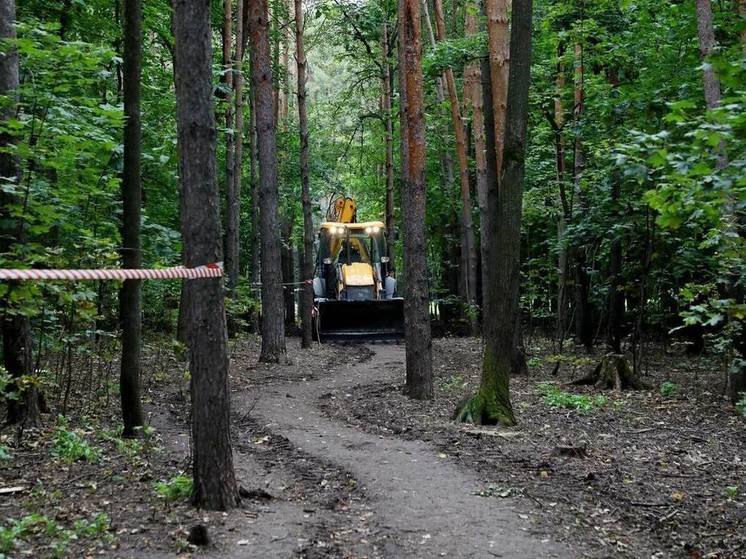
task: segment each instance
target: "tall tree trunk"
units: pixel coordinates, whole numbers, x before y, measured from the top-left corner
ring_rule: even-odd
[[[513,4],[513,25],[510,43],[511,58],[502,176],[493,175],[493,169],[497,169],[496,149],[488,149],[494,145],[494,125],[491,114],[495,104],[491,97],[490,66],[486,63],[482,66],[485,103],[491,101],[485,115],[489,188],[487,222],[484,229],[489,238],[486,265],[492,275],[485,291],[485,315],[483,323],[484,347],[481,384],[478,393],[457,410],[457,419],[486,424],[515,425],[509,393],[509,378],[514,361],[516,317],[519,311],[520,247],[520,231],[528,114],[528,95],[530,82],[532,0],[515,0]]]
[[[233,87],[235,107],[234,135],[235,139],[232,183],[228,184],[226,207],[226,242],[225,267],[228,278],[228,289],[235,298],[240,272],[240,228],[241,196],[243,172],[243,147],[244,117],[243,113],[244,87],[243,55],[244,51],[244,25],[245,11],[248,0],[237,0],[235,57],[233,64]]]
[[[476,247],[472,216],[472,208],[467,150],[466,130],[461,116],[460,107],[454,74],[452,68],[448,68],[444,71],[449,98],[451,114],[456,142],[456,150],[459,167],[461,202],[461,217],[463,246],[462,251],[462,266],[464,267],[466,283],[466,303],[472,307],[476,305],[477,275],[477,266]],[[437,41],[444,41],[446,37],[442,0],[434,0]],[[471,328],[474,335],[478,334],[478,322],[475,313],[469,313],[471,317]]]
[[[409,396],[416,399],[428,399],[433,397],[432,366],[432,347],[429,314],[429,298],[427,268],[427,250],[425,234],[426,212],[425,171],[426,156],[425,145],[425,123],[423,105],[423,79],[421,58],[420,8],[418,0],[399,0],[400,41],[403,82],[401,97],[405,99],[405,124],[401,135],[406,137],[407,156],[404,171],[403,207],[404,217],[405,328],[406,344],[406,391]]]
[[[234,80],[234,70],[232,56],[233,24],[232,19],[233,15],[232,10],[233,0],[223,0],[222,55],[222,62],[223,66],[221,78],[224,86],[223,96],[225,100],[225,147],[226,151],[225,164],[226,229],[225,238],[226,249],[225,254],[226,262],[225,262],[228,279],[228,288],[232,292],[235,287],[231,275],[237,264],[237,259],[229,245],[233,239],[232,222],[231,224],[232,212],[235,208],[235,145],[236,139],[235,130],[233,90]]]
[[[303,284],[301,290],[301,315],[302,335],[301,344],[302,348],[310,348],[312,344],[313,279],[314,271],[313,250],[314,236],[309,175],[309,139],[306,100],[306,81],[307,63],[304,45],[304,20],[302,0],[294,0],[296,35],[297,89],[297,95],[300,143],[300,173],[303,219],[303,249],[302,254],[301,277]]]
[[[123,62],[124,112],[125,118],[122,186],[123,211],[122,218],[122,259],[124,268],[140,268],[142,264],[140,233],[142,194],[141,183],[141,130],[140,109],[141,83],[142,5],[141,0],[124,0],[124,43]],[[122,330],[122,352],[120,376],[120,386],[123,423],[123,437],[135,436],[137,427],[143,426],[143,417],[140,399],[140,362],[142,322],[141,315],[141,280],[125,280],[120,291],[120,318]]]
[[[513,53],[509,48],[509,37],[508,0],[484,0],[484,9],[487,20],[488,47],[491,82],[492,102],[497,172],[498,181],[501,177],[503,157],[508,88],[509,59]]]
[[[608,350],[617,354],[621,354],[621,329],[624,310],[624,298],[622,280],[622,269],[623,259],[622,244],[619,231],[612,231],[613,236],[611,243],[609,258],[609,284],[607,316],[606,343]],[[615,222],[619,222],[622,217],[619,208],[621,193],[621,178],[618,172],[614,171],[611,178],[611,201],[614,206],[613,211],[616,216]]]
[[[267,0],[256,0],[250,4],[249,20],[252,80],[256,118],[257,150],[259,170],[260,229],[261,241],[262,344],[260,362],[277,363],[285,361],[286,355],[284,324],[281,260],[281,244],[278,214],[278,195],[276,149],[276,130],[273,103],[274,94],[269,33],[269,21]]]
[[[590,282],[586,266],[587,262],[585,251],[584,241],[576,242],[573,251],[575,333],[578,342],[590,352],[593,346],[592,315],[589,298]],[[585,163],[582,141],[582,135],[580,128],[584,112],[584,80],[583,47],[579,42],[575,44],[574,80],[574,125],[575,131],[573,177],[574,199],[578,209],[577,214],[582,215],[587,208],[581,181]]]
[[[480,216],[480,255],[482,263],[481,273],[482,291],[486,288],[487,279],[485,262],[486,244],[487,239],[481,228],[484,221],[487,208],[487,166],[484,123],[483,95],[481,85],[481,71],[478,63],[470,63],[464,68],[464,99],[466,110],[471,110],[472,116],[472,130],[475,156],[476,176],[476,189]],[[479,31],[477,14],[474,9],[467,6],[465,18],[465,32],[467,36],[475,35]]]
[[[721,105],[721,87],[719,79],[712,65],[707,63],[707,59],[715,52],[716,42],[714,33],[711,0],[696,0],[696,14],[700,55],[703,62],[703,75],[704,95],[707,108],[711,110]],[[725,143],[721,142],[718,148],[718,156],[717,169],[723,169],[728,166],[728,161]],[[729,201],[726,210],[729,214],[733,213],[733,201]]]
[[[10,376],[16,379],[33,373],[31,323],[28,317],[15,312],[10,301],[10,291],[16,287],[11,283],[9,292],[0,303],[0,311],[2,315],[3,353],[4,365]],[[12,218],[11,207],[19,202],[15,196],[4,189],[0,195],[0,253],[8,252],[16,244],[23,244],[25,240],[24,226],[20,220]],[[9,423],[15,423],[27,426],[35,426],[41,424],[39,394],[33,386],[24,391],[21,399],[9,402],[7,419]],[[19,66],[17,50],[11,45],[5,45],[4,54],[0,59],[0,94],[14,100],[19,86]],[[19,163],[11,147],[17,140],[10,134],[3,132],[0,136],[0,178],[9,183],[19,185],[21,181],[21,171]],[[16,6],[14,0],[0,0],[0,40],[14,40],[16,36]],[[13,103],[9,103],[0,108],[0,117],[4,122],[16,117],[16,108]]]
[[[382,27],[381,49],[382,53],[382,106],[385,130],[385,172],[386,184],[385,213],[388,257],[392,257],[393,245],[396,239],[395,220],[395,203],[393,145],[393,130],[391,69],[389,45],[388,22],[385,18]]]
[[[176,76],[177,120],[181,198],[181,224],[185,265],[191,267],[222,260],[219,202],[215,161],[216,129],[213,102],[211,33],[209,3],[186,0],[174,0],[174,21],[176,45]],[[228,385],[228,370],[227,339],[222,282],[220,278],[189,280],[186,287],[187,325],[191,380],[194,499],[195,504],[206,509],[223,510],[237,506],[238,496],[233,467],[230,433],[230,397]]]
[[[557,64],[556,93],[554,103],[554,121],[553,125],[555,146],[556,176],[561,206],[557,223],[558,261],[557,314],[555,340],[557,353],[561,353],[567,329],[568,317],[568,251],[565,239],[567,224],[572,219],[571,210],[566,190],[565,153],[564,133],[565,117],[562,96],[565,86],[565,74],[559,59]],[[558,60],[562,53],[559,48],[558,53]]]

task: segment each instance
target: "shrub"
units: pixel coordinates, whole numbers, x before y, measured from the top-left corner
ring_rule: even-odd
[[[662,383],[660,387],[660,394],[664,397],[672,397],[676,395],[679,390],[679,386],[672,382],[667,381]]]

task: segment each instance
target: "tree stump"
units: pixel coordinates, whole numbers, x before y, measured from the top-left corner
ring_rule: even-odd
[[[609,353],[604,356],[596,367],[587,375],[572,382],[571,385],[592,385],[601,389],[613,389],[619,391],[627,389],[639,390],[648,388],[646,384],[636,375],[622,354]]]

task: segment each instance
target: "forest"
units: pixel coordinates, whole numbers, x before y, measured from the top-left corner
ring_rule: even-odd
[[[0,0],[0,557],[241,557],[366,558],[433,557],[746,558],[746,69],[746,0]]]

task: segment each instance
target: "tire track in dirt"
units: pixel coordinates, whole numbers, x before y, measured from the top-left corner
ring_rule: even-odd
[[[316,405],[322,394],[342,397],[356,386],[392,379],[401,372],[405,347],[392,345],[365,346],[364,354],[372,352],[372,357],[362,361],[344,364],[320,379],[296,381],[264,388],[253,404],[252,415],[270,431],[284,437],[303,452],[334,464],[354,475],[365,492],[379,529],[386,534],[391,545],[382,550],[385,557],[548,557],[563,557],[571,554],[567,548],[535,529],[528,521],[520,517],[515,502],[510,499],[494,500],[475,495],[482,487],[476,478],[442,456],[431,446],[422,442],[380,437],[326,417]],[[239,397],[234,405],[247,407],[250,403]]]

